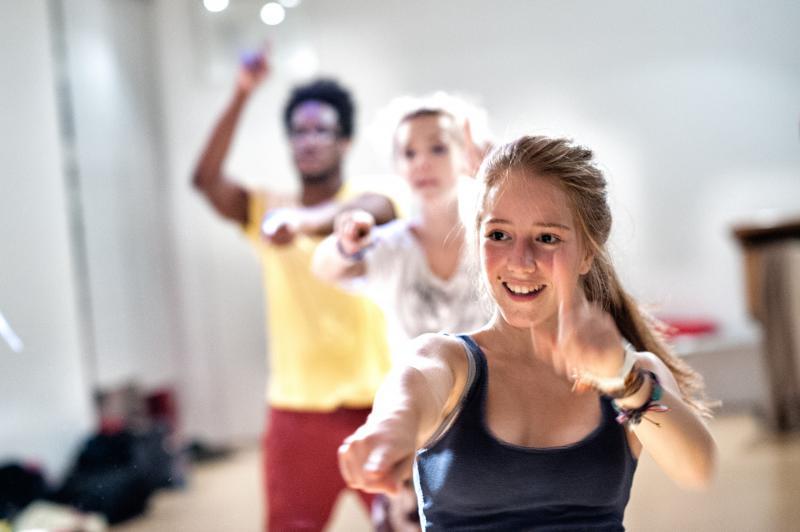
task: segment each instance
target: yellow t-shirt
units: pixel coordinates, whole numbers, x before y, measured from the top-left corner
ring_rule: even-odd
[[[390,359],[385,332],[385,323],[379,309],[367,299],[349,294],[316,278],[310,270],[314,249],[321,239],[300,235],[288,246],[274,246],[264,243],[260,235],[260,225],[265,211],[277,207],[292,206],[292,201],[262,192],[250,192],[249,222],[244,230],[258,249],[262,262],[266,302],[269,360],[268,401],[273,407],[311,411],[329,411],[342,406],[359,408],[371,406],[377,388],[390,367]],[[335,199],[340,200],[348,194],[344,186]]]

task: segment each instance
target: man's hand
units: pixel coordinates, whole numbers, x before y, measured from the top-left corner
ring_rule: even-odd
[[[237,79],[237,89],[243,93],[248,95],[260,85],[268,76],[270,72],[269,49],[268,45],[263,47],[264,48],[244,54],[241,59],[241,64]]]
[[[261,231],[262,235],[267,242],[271,244],[280,246],[290,244],[301,230],[302,216],[300,210],[295,208],[277,208],[270,211],[264,216],[261,226]]]

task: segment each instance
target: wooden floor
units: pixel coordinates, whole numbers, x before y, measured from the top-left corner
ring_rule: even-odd
[[[661,473],[646,455],[640,461],[625,522],[627,530],[676,532],[691,531],[800,531],[800,435],[778,438],[765,433],[757,421],[746,415],[727,415],[712,421],[712,430],[719,446],[719,471],[713,488],[704,494],[683,492]],[[178,491],[165,491],[156,496],[146,517],[112,528],[113,532],[202,532],[221,531],[260,532],[262,510],[259,458],[257,448],[242,450],[226,461],[194,468],[189,488]],[[353,496],[345,494],[340,501],[328,532],[356,532],[369,530],[368,520]]]

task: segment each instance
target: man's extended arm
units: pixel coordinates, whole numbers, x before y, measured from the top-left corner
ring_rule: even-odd
[[[316,236],[327,236],[333,232],[335,219],[341,212],[356,210],[362,210],[371,214],[375,220],[375,224],[380,225],[393,220],[396,216],[393,204],[386,196],[374,193],[365,193],[342,203],[328,204],[318,207],[310,207],[303,209],[304,213],[301,231],[306,234]]]
[[[193,174],[193,185],[208,199],[219,214],[243,225],[248,222],[248,191],[243,186],[224,176],[222,167],[228,152],[243,109],[253,91],[268,74],[268,65],[265,58],[261,58],[241,68],[233,97],[215,126]]]
[[[364,210],[372,214],[378,224],[385,223],[394,219],[396,215],[392,202],[385,196],[373,193],[365,193],[345,202],[326,202],[317,206],[284,208],[274,209],[267,213],[262,222],[261,233],[268,242],[278,245],[286,244],[292,241],[297,234],[303,234],[313,236],[327,236],[333,232],[335,219],[340,213],[356,209]]]

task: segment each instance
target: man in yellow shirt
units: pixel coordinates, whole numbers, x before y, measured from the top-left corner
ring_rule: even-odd
[[[270,374],[268,388],[269,411],[263,449],[265,460],[267,530],[323,530],[337,496],[345,486],[338,472],[337,449],[341,441],[365,421],[376,390],[390,365],[382,315],[371,303],[318,281],[310,270],[311,256],[320,239],[331,232],[334,218],[342,210],[357,207],[368,209],[382,223],[394,218],[392,203],[378,194],[351,195],[342,181],[342,165],[353,131],[353,105],[349,93],[332,80],[320,80],[295,88],[286,106],[284,119],[302,188],[297,198],[250,190],[223,175],[222,167],[243,109],[254,89],[266,78],[269,69],[265,56],[253,57],[240,69],[233,97],[214,128],[194,173],[194,186],[205,195],[219,214],[240,224],[259,251],[263,263],[268,317]],[[367,506],[371,497],[362,493]]]

